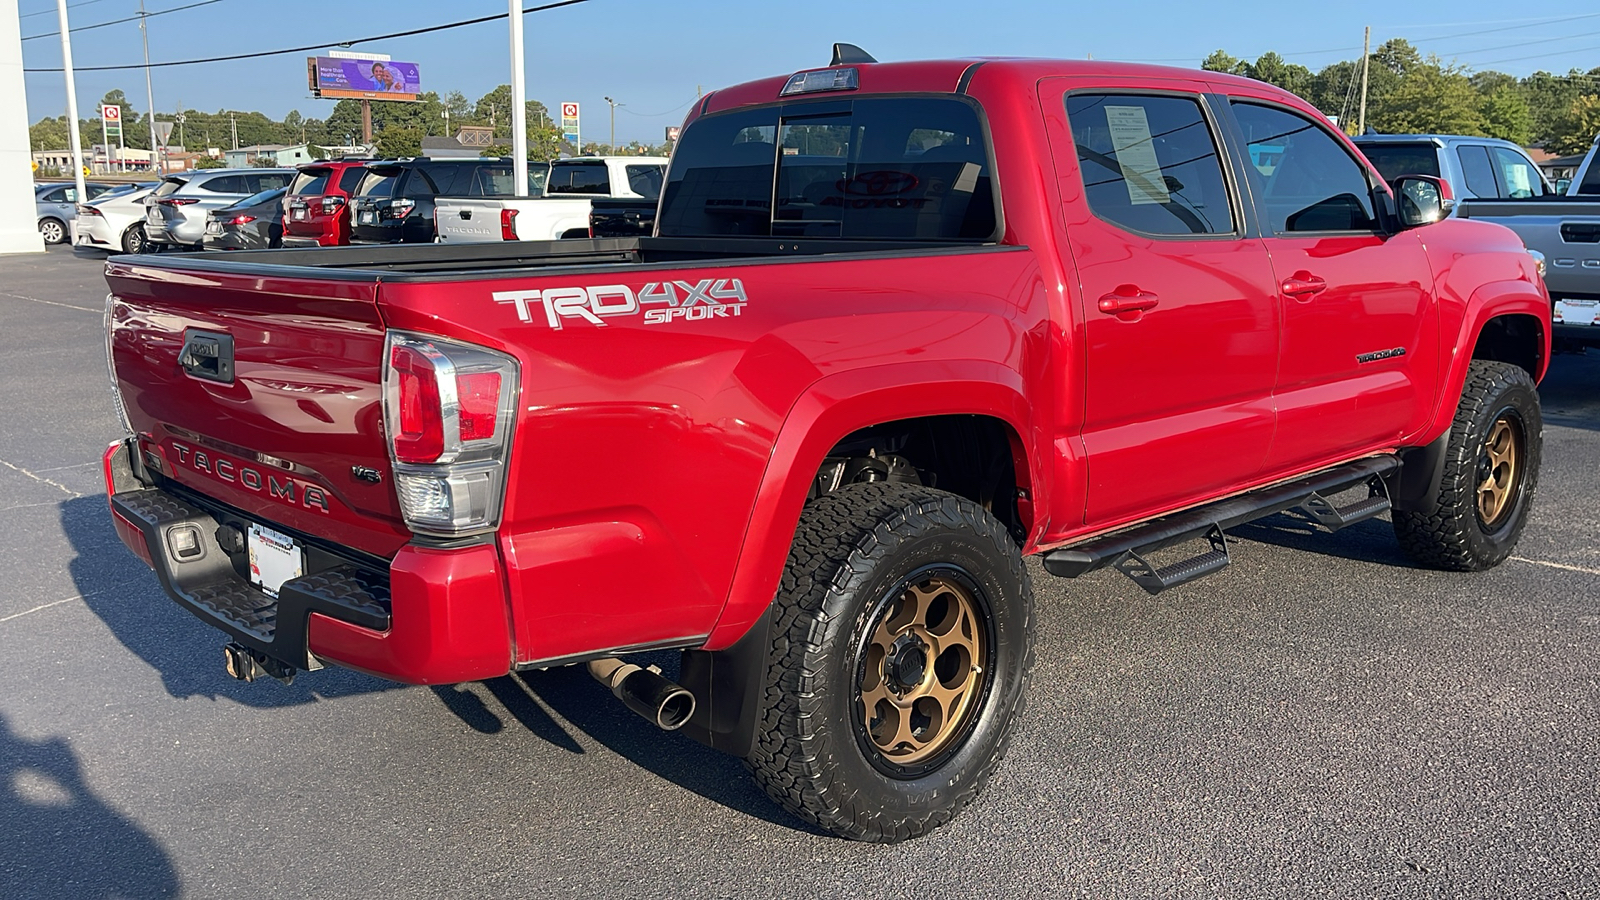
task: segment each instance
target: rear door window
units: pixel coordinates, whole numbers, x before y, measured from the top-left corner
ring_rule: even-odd
[[[1307,117],[1281,108],[1233,100],[1231,107],[1248,145],[1251,165],[1245,167],[1252,179],[1263,225],[1274,233],[1313,232],[1374,232],[1378,227],[1365,165],[1349,154],[1341,143]]]
[[[1591,150],[1584,176],[1577,186],[1573,193],[1577,195],[1600,195],[1600,150]]]
[[[552,165],[550,174],[546,184],[546,193],[552,195],[571,194],[594,195],[609,195],[611,191],[608,169],[604,162],[582,162],[569,164],[557,163]]]
[[[1494,199],[1501,196],[1496,180],[1493,165],[1490,160],[1487,145],[1462,145],[1457,148],[1457,156],[1462,168],[1465,189],[1474,197]]]
[[[1231,203],[1216,142],[1197,100],[1191,97],[1073,94],[1066,97],[1066,110],[1090,208],[1100,218],[1132,231],[1157,235],[1231,234],[1236,231]],[[1266,140],[1252,146],[1251,161],[1271,171],[1284,151],[1283,143]]]
[[[230,175],[228,176],[218,176],[207,180],[199,184],[200,189],[214,193],[246,194],[254,192],[249,190],[243,175]]]
[[[269,173],[251,174],[245,176],[247,188],[253,193],[257,192],[274,190],[287,187],[292,179],[292,173],[284,172],[267,172]]]
[[[514,174],[510,164],[488,164],[473,167],[470,178],[466,180],[465,191],[459,180],[453,189],[453,193],[476,197],[502,197],[514,195]]]

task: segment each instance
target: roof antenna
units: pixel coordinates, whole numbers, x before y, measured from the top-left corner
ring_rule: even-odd
[[[833,46],[831,66],[835,66],[847,64],[855,64],[876,63],[877,60],[861,48],[855,45],[847,43],[835,43]]]

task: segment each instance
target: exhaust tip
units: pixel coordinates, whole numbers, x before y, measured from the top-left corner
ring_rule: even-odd
[[[667,679],[655,668],[643,668],[616,658],[606,658],[591,661],[587,666],[591,676],[604,685],[629,709],[664,730],[673,731],[683,727],[692,717],[696,708],[695,698],[689,690]]]
[[[680,687],[662,700],[657,710],[655,721],[658,726],[667,731],[677,730],[685,725],[693,715],[696,705],[693,695],[686,689]]]

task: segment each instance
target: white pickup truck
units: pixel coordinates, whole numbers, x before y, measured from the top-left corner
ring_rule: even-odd
[[[659,196],[668,161],[662,157],[616,156],[571,158],[552,161],[543,197],[466,198],[439,197],[435,205],[436,241],[448,243],[487,242],[506,240],[530,241],[588,237],[591,199],[601,197],[630,198],[655,201]]]

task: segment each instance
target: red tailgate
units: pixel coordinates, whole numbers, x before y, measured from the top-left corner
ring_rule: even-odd
[[[377,286],[371,276],[309,278],[304,267],[285,275],[206,273],[203,263],[174,261],[148,266],[112,259],[106,268],[111,291],[108,330],[116,378],[132,426],[146,452],[160,455],[161,471],[186,486],[262,519],[388,558],[408,539],[391,486],[390,464],[382,430],[381,384],[384,325],[375,301]],[[210,351],[224,350],[231,339],[231,372],[215,373]]]

